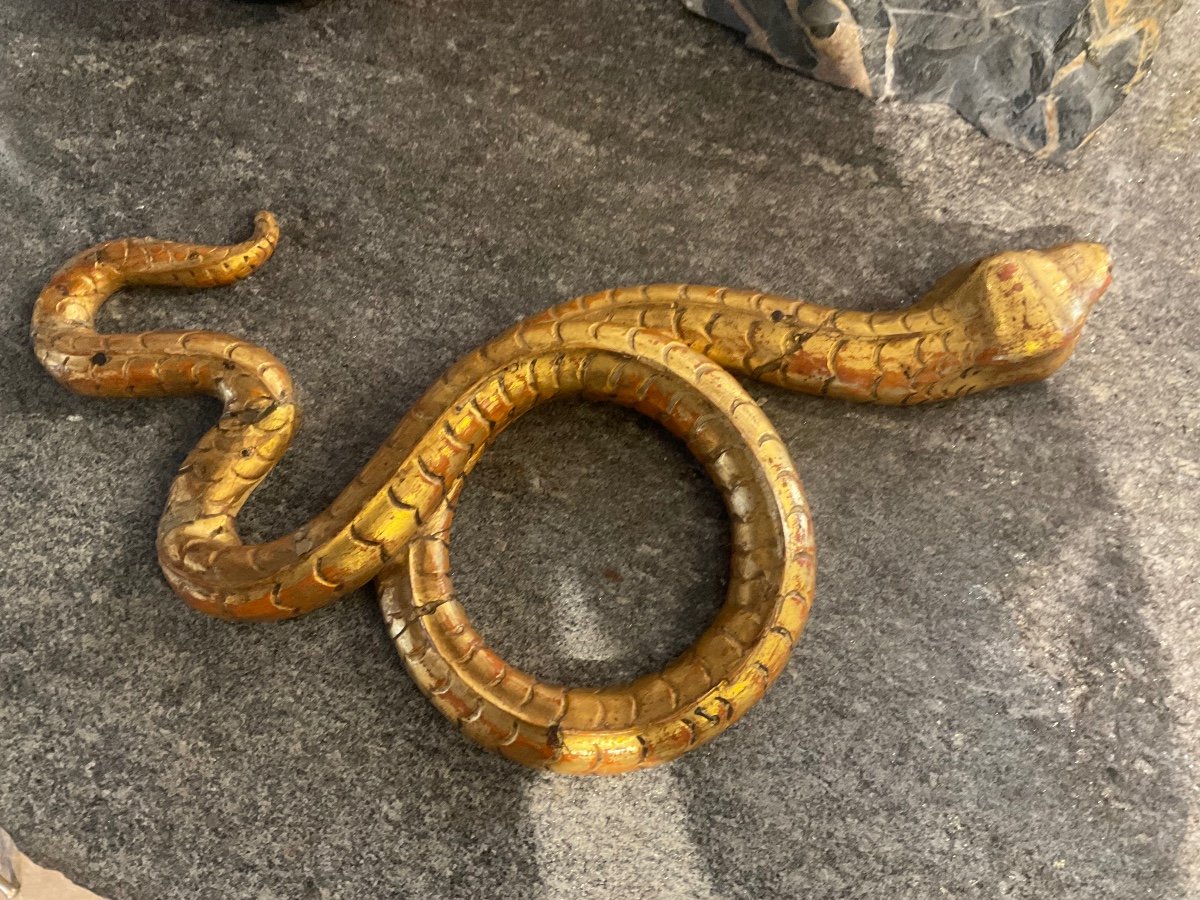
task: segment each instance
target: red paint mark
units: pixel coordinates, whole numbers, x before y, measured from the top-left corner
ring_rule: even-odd
[[[856,387],[865,393],[870,387],[875,380],[877,374],[870,370],[852,369],[839,370],[839,381],[846,385]]]
[[[788,362],[788,374],[793,377],[801,379],[808,378],[825,378],[833,374],[829,369],[825,357],[803,352],[794,353]]]

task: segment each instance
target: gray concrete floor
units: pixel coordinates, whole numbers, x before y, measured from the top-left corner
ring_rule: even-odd
[[[1173,21],[1154,74],[1066,172],[985,140],[944,110],[879,107],[774,67],[671,0],[437,3],[351,0],[284,7],[217,0],[62,3],[4,0],[0,16],[0,257],[7,261],[0,305],[0,821],[31,856],[118,900],[510,896],[1182,898],[1200,893],[1195,691],[1200,679],[1196,302],[1200,294],[1200,14],[1192,7]],[[286,235],[275,260],[251,281],[224,292],[133,292],[112,303],[108,328],[210,327],[257,339],[286,361],[306,399],[306,429],[245,515],[249,535],[272,536],[321,510],[422,389],[459,355],[511,322],[575,293],[653,279],[750,285],[856,307],[900,305],[954,264],[1000,249],[1086,237],[1111,243],[1118,273],[1071,364],[1050,382],[923,410],[862,409],[755,387],[806,477],[822,552],[818,598],[806,637],[768,698],[722,739],[668,767],[616,780],[567,780],[528,772],[465,744],[411,686],[367,592],[286,626],[236,626],[192,614],[171,593],[153,562],[154,527],[175,465],[217,412],[209,399],[104,403],[70,396],[39,370],[27,346],[28,313],[41,283],[74,251],[126,233],[221,241],[243,235],[258,207],[278,213]],[[726,544],[720,501],[680,449],[643,420],[612,408],[566,405],[531,414],[486,457],[464,496],[455,547],[460,588],[491,643],[540,674],[577,681],[624,677],[663,663],[695,637],[719,602]]]

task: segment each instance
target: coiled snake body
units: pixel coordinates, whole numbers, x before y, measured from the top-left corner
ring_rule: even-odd
[[[235,517],[252,491],[284,454],[298,421],[292,384],[282,364],[262,348],[230,335],[201,331],[100,334],[93,321],[104,300],[125,285],[211,286],[229,284],[252,273],[270,256],[279,237],[275,219],[264,211],[250,240],[230,246],[203,246],[136,238],[106,242],[75,257],[54,275],[34,307],[33,336],[37,357],[54,378],[76,392],[98,396],[155,396],[204,392],[223,399],[224,414],[187,457],[172,486],[158,532],[158,558],[170,584],[193,608],[230,619],[281,619],[310,612],[376,578],[389,630],[421,690],[473,740],[522,763],[569,773],[616,773],[667,761],[720,733],[756,702],[781,670],[804,625],[813,594],[815,557],[810,519],[798,477],[782,440],[730,372],[791,389],[850,400],[903,405],[943,400],[981,389],[1045,378],[1069,357],[1092,305],[1110,282],[1108,254],[1100,245],[1079,243],[999,255],[953,271],[913,306],[897,311],[862,312],[829,308],[762,293],[684,285],[646,285],[579,297],[522,322],[458,362],[431,387],[330,507],[296,532],[263,544],[246,545],[238,537]],[[614,687],[569,687],[543,682],[500,659],[472,627],[450,584],[449,542],[454,505],[465,477],[493,437],[534,405],[569,394],[613,401],[649,414],[686,443],[720,488],[732,522],[731,576],[726,603],[697,642],[663,670]]]

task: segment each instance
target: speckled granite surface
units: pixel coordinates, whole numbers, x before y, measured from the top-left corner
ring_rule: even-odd
[[[116,900],[510,896],[1183,898],[1200,891],[1200,838],[1187,816],[1196,806],[1200,458],[1195,304],[1200,292],[1197,12],[1175,18],[1154,74],[1068,173],[1039,165],[978,135],[946,110],[886,108],[802,79],[742,50],[734,36],[668,2],[329,2],[280,7],[213,0],[64,3],[3,0],[0,16],[0,255],[7,263],[0,301],[0,821],[33,858]],[[254,337],[282,357],[307,399],[306,424],[291,455],[250,504],[246,530],[263,537],[299,524],[333,497],[426,384],[462,353],[503,326],[576,292],[658,278],[756,285],[855,306],[901,303],[957,262],[1002,248],[1085,236],[1113,243],[1119,280],[1094,316],[1076,359],[1050,383],[915,412],[855,408],[756,387],[807,479],[822,553],[817,606],[794,660],[765,701],[724,738],[669,767],[613,781],[578,781],[534,775],[466,745],[410,685],[367,593],[287,626],[235,626],[194,615],[172,596],[153,563],[153,529],[174,467],[217,411],[206,399],[105,404],[67,395],[38,369],[27,346],[27,318],[39,285],[70,254],[100,239],[129,233],[217,240],[242,235],[260,206],[279,213],[286,237],[275,260],[250,282],[220,293],[130,293],[112,305],[112,328],[207,326]],[[719,501],[679,448],[631,413],[579,405],[549,408],[524,420],[486,457],[464,496],[455,543],[459,586],[493,644],[544,675],[579,679],[622,677],[662,663],[696,636],[719,600],[725,542]]]

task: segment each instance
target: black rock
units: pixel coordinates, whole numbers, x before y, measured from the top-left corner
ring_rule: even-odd
[[[861,92],[872,98],[945,103],[989,135],[1045,157],[1062,160],[1112,114],[1133,85],[1145,75],[1158,44],[1162,22],[1181,5],[1181,0],[1045,0],[1035,3],[1000,0],[908,0],[897,6],[881,0],[682,0],[688,9],[746,33],[748,45],[809,76]]]

